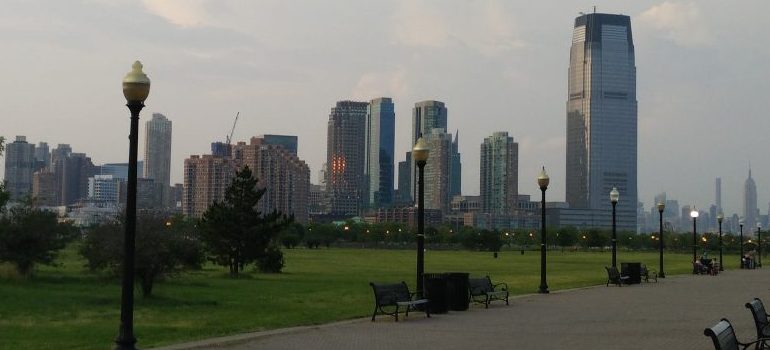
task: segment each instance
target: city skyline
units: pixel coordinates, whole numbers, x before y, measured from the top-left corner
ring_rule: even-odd
[[[378,4],[329,3],[301,9],[279,4],[230,4],[214,6],[204,1],[175,9],[176,1],[133,3],[128,2],[33,6],[12,1],[1,16],[7,27],[0,37],[8,51],[9,79],[0,86],[11,102],[0,107],[6,141],[23,134],[30,142],[67,143],[92,158],[95,164],[126,161],[125,137],[129,118],[117,86],[126,66],[136,58],[143,59],[154,86],[141,120],[146,122],[154,111],[174,116],[178,137],[172,148],[172,183],[181,183],[184,157],[207,152],[210,141],[225,141],[234,111],[243,112],[234,140],[267,133],[297,135],[303,144],[299,157],[308,161],[314,180],[325,156],[323,142],[328,106],[342,99],[367,100],[382,96],[392,97],[396,107],[396,160],[408,150],[410,106],[424,99],[441,100],[453,109],[449,129],[463,131],[463,194],[476,194],[478,186],[477,144],[492,132],[504,130],[520,142],[520,193],[537,194],[534,179],[542,163],[552,177],[548,199],[565,200],[563,111],[568,60],[564,54],[570,44],[570,24],[579,11],[589,12],[591,3],[568,6],[495,2],[438,4],[429,2]],[[637,49],[639,117],[639,199],[649,206],[655,193],[665,191],[682,203],[704,207],[713,202],[713,178],[721,177],[725,212],[740,212],[743,182],[749,160],[757,183],[760,210],[765,209],[770,195],[770,164],[762,161],[762,133],[770,123],[761,117],[770,107],[760,94],[767,87],[768,71],[760,64],[770,57],[769,49],[740,33],[760,32],[761,14],[768,5],[758,1],[733,5],[710,1],[676,1],[646,3],[597,1],[598,11],[631,15]],[[329,17],[306,27],[281,25],[260,16],[267,12],[277,19]],[[352,38],[363,48],[353,59],[332,53],[348,44]],[[354,15],[366,11],[380,11],[382,18],[362,20]],[[88,104],[62,109],[66,101],[82,100],[87,95]],[[338,29],[328,23],[351,17],[347,28]],[[78,89],[61,89],[61,82],[79,80]],[[146,25],[137,32],[130,24],[137,20]],[[408,21],[419,13],[425,14],[426,21]],[[259,34],[262,25],[273,29]],[[367,31],[355,29],[368,23]]]

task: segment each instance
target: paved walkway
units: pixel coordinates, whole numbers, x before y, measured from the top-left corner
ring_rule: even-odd
[[[473,305],[469,311],[435,315],[429,319],[417,312],[405,321],[397,323],[387,316],[379,316],[376,323],[361,319],[324,325],[246,334],[168,347],[164,349],[224,349],[238,350],[269,349],[273,350],[290,349],[460,349],[464,350],[482,348],[539,349],[708,349],[713,347],[702,331],[725,316],[733,323],[739,340],[749,340],[755,337],[753,321],[744,304],[755,296],[770,302],[770,268],[759,270],[734,270],[724,272],[718,276],[671,276],[658,282],[624,287],[602,286],[552,293],[548,295],[528,295],[512,299],[509,307],[497,302],[487,310]]]

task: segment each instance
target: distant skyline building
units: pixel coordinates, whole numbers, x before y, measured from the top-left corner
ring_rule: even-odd
[[[264,134],[256,137],[264,141],[261,142],[269,145],[280,146],[282,147],[290,153],[296,156],[298,153],[298,136],[286,135]]]
[[[222,201],[224,198],[225,189],[230,185],[235,174],[236,167],[233,161],[229,158],[210,155],[192,155],[184,161],[184,179],[182,201],[182,210],[184,215],[193,218],[200,218],[203,214],[214,201]]]
[[[757,189],[755,181],[752,177],[751,168],[749,168],[748,177],[745,181],[743,195],[743,208],[744,228],[749,228],[749,230],[755,230],[758,217],[758,210]]]
[[[39,142],[35,148],[35,156],[36,164],[35,168],[38,170],[46,168],[50,166],[51,156],[48,144],[45,142]]]
[[[717,177],[715,180],[715,202],[717,209],[717,213],[723,212],[722,203],[721,179],[721,178],[722,177]]]
[[[271,144],[261,137],[252,137],[249,144],[240,141],[233,149],[234,160],[238,169],[247,165],[258,182],[258,187],[266,189],[265,193],[258,204],[260,212],[267,213],[277,210],[286,215],[293,215],[296,221],[302,223],[306,222],[308,218],[308,202],[310,194],[310,170],[307,164],[301,160],[290,150],[279,144]]]
[[[420,136],[425,134],[432,133],[434,129],[440,129],[442,133],[447,133],[448,111],[444,103],[440,101],[430,100],[416,102],[412,112],[412,132],[411,143],[408,149],[411,150]],[[411,161],[411,156],[407,159],[410,163],[410,202],[414,202],[416,199],[417,174],[415,165]]]
[[[577,17],[574,24],[568,74],[568,94],[566,120],[566,200],[571,208],[611,211],[609,194],[613,187],[617,187],[621,195],[617,207],[619,229],[637,231],[637,114],[635,57],[630,20],[629,16],[593,13]]]
[[[450,198],[461,194],[462,174],[462,170],[461,155],[459,152],[459,130],[457,130],[454,138],[452,144],[451,156],[450,183],[450,187],[449,192]]]
[[[111,175],[95,175],[88,179],[88,199],[115,204],[116,206],[119,202],[120,194],[120,187],[121,179],[114,177]]]
[[[496,132],[484,139],[480,149],[480,193],[482,212],[492,214],[512,214],[517,207],[518,189],[518,145],[507,132]]]
[[[144,171],[144,178],[149,178],[162,187],[161,202],[164,206],[169,206],[171,201],[170,194],[171,150],[172,138],[172,122],[166,118],[163,114],[157,113],[153,113],[152,118],[145,123]]]
[[[425,167],[425,208],[439,210],[446,215],[451,209],[451,205],[452,195],[450,194],[452,179],[453,145],[453,140],[452,135],[445,133],[442,129],[438,128],[428,133],[423,133],[423,136],[430,150],[428,158]]]
[[[32,179],[35,168],[35,145],[27,142],[26,136],[16,136],[15,141],[5,145],[5,171],[4,178],[6,182],[6,189],[9,193],[12,200],[21,200],[25,197],[30,195],[32,191]]]
[[[365,181],[364,177],[365,155],[365,128],[368,102],[340,101],[331,110],[328,121],[327,138],[327,173],[326,190],[329,198],[330,214],[338,216],[355,216],[360,214],[361,210]]]
[[[60,188],[56,188],[56,179],[54,173],[49,169],[41,169],[33,174],[32,195],[35,199],[35,204],[43,206],[59,206],[59,198]]]
[[[90,158],[84,153],[70,153],[69,156],[62,160],[61,175],[61,188],[60,205],[70,205],[88,197],[88,179],[96,174],[96,169]]]
[[[368,107],[365,126],[365,155],[366,207],[371,208],[378,208],[391,206],[394,201],[394,180],[395,116],[394,105],[391,98],[381,97],[370,101]]]

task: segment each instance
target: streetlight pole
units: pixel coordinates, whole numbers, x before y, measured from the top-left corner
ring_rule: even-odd
[[[131,115],[130,122],[129,147],[129,161],[127,185],[126,212],[126,219],[124,241],[124,257],[122,277],[121,312],[119,334],[115,341],[115,349],[124,350],[134,350],[136,341],[133,331],[134,277],[136,216],[137,157],[138,149],[138,124],[140,112],[149,93],[150,85],[150,80],[142,70],[143,65],[137,60],[132,66],[132,70],[123,78],[122,87]]]
[[[660,215],[659,216],[660,223],[659,230],[659,268],[660,272],[659,277],[661,278],[665,278],[664,266],[663,261],[663,214],[665,207],[665,203],[666,202],[662,201],[656,204]]]
[[[743,228],[744,224],[742,220],[739,224],[740,230],[739,240],[740,246],[740,268],[743,269],[745,268],[744,259],[743,235]]]
[[[696,221],[697,223],[697,218],[699,215],[698,211],[697,211],[694,206],[693,209],[690,214],[693,220],[693,242],[692,240],[693,246],[693,258],[692,262],[695,263],[697,260],[697,226]]]
[[[548,287],[546,281],[546,192],[549,182],[549,178],[545,171],[544,166],[537,179],[538,184],[542,194],[541,207],[541,279],[538,293],[545,294],[549,293]]]
[[[717,216],[718,225],[719,231],[719,262],[720,264],[719,271],[724,271],[723,262],[723,245],[722,228],[723,214],[720,212]]]
[[[616,206],[618,202],[619,198],[619,191],[614,186],[610,193],[610,198],[612,206],[612,242],[611,240],[612,246],[612,267],[616,267],[616,251],[617,247],[616,228]]]
[[[761,230],[761,224],[757,222],[757,236],[758,250],[757,267],[761,268],[762,264],[761,265],[762,251]]]
[[[417,295],[423,298],[424,288],[423,290],[424,274],[424,170],[429,154],[429,148],[427,142],[420,136],[413,148],[413,155],[415,163],[418,168],[418,216],[417,253]]]

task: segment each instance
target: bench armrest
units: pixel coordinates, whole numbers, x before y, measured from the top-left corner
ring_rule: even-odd
[[[504,291],[508,291],[509,290],[508,285],[504,282],[500,282],[502,283],[493,284],[493,290],[497,291],[498,286],[502,286],[502,290]]]

